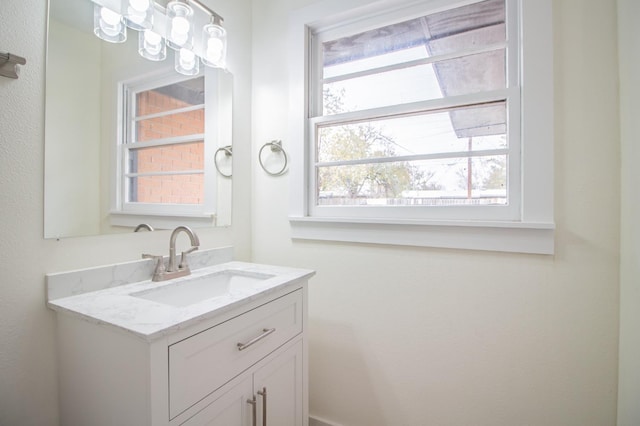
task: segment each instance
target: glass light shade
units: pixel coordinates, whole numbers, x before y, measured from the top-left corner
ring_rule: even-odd
[[[202,49],[202,62],[209,67],[226,68],[227,37],[226,30],[222,27],[216,24],[208,24],[203,27]]]
[[[188,49],[193,49],[193,9],[187,4],[178,0],[173,0],[168,3],[166,8],[167,26],[166,38],[168,46],[174,49],[179,50],[183,48]]]
[[[126,32],[126,27],[120,14],[110,9],[94,3],[94,34],[103,40],[113,43],[121,43],[125,41],[127,37]]]
[[[156,61],[163,61],[166,57],[166,46],[164,38],[160,34],[148,29],[139,32],[138,47],[138,51],[141,56],[149,60]]]
[[[154,4],[153,0],[127,0],[124,15],[123,15],[125,24],[131,28],[140,31],[152,28],[153,24],[153,20]]]
[[[187,49],[183,48],[175,52],[175,67],[176,71],[184,75],[197,75],[199,72],[199,62],[198,58],[195,53]]]

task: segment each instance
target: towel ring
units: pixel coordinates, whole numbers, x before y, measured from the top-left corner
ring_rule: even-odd
[[[218,162],[218,155],[220,152],[224,152],[225,157],[231,157],[232,155],[232,146],[230,145],[226,145],[228,146],[221,147],[217,149],[214,155],[214,161],[215,167],[218,173],[224,177],[227,178],[231,178],[232,176],[232,172],[228,174],[223,173],[220,169]]]
[[[282,147],[282,140],[274,140],[264,144],[259,151],[258,158],[260,165],[267,174],[273,176],[278,176],[282,175],[285,171],[287,167],[288,163],[288,157],[286,151]],[[272,152],[278,152],[283,154],[284,158],[284,164],[282,168],[276,172],[272,172],[267,169],[264,164],[262,160],[262,155],[263,151],[266,147],[270,147]]]

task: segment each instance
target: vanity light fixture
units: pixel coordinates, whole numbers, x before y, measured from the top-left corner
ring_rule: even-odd
[[[94,4],[94,32],[99,38],[112,43],[121,43],[127,40],[127,27],[138,31],[138,51],[141,56],[151,61],[161,61],[167,58],[167,45],[174,51],[175,68],[177,72],[187,75],[197,75],[200,70],[199,61],[207,66],[217,68],[226,68],[227,40],[226,30],[222,26],[223,18],[197,0],[170,0],[164,7],[153,0],[92,0]]]

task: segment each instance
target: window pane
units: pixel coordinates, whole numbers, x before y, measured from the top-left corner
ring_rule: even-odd
[[[419,205],[434,206],[471,205],[507,205],[507,155],[469,158],[459,158],[342,166],[321,167],[317,169],[318,190],[317,205],[335,205],[339,206],[362,205],[383,205],[406,206]]]
[[[130,164],[129,173],[136,173],[167,172],[198,170],[204,169],[204,141],[199,142],[173,145],[160,146],[140,149],[130,151]]]
[[[196,134],[204,134],[204,109],[175,114],[138,121],[136,124],[137,142],[141,142],[172,137],[186,136]]]
[[[318,129],[317,157],[319,162],[329,162],[355,160],[372,158],[430,154],[507,148],[506,129],[506,102],[499,102],[486,105],[463,107],[441,111],[337,125],[325,126]]]
[[[397,53],[405,50],[419,47],[422,53],[414,59],[452,53],[472,48],[477,48],[505,41],[505,0],[487,0],[394,24],[349,36],[327,41],[322,44],[323,78],[389,65],[402,63],[410,60]]]
[[[128,178],[129,194],[129,202],[152,203],[187,204],[202,204],[204,191],[204,174],[188,174],[186,175],[173,175],[151,176]]]
[[[136,96],[136,117],[169,111],[175,109],[204,104],[204,77],[200,77],[138,93]]]
[[[413,102],[437,99],[449,96],[461,95],[506,88],[505,49],[493,51],[422,65],[415,66],[329,83],[323,85],[323,115],[328,115]]]

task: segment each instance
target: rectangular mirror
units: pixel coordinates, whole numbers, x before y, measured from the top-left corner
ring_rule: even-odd
[[[223,69],[201,66],[198,75],[186,76],[175,71],[173,49],[166,48],[166,59],[159,61],[143,58],[138,51],[140,33],[128,28],[127,41],[120,43],[105,42],[94,35],[94,3],[89,0],[50,0],[47,54],[45,109],[45,238],[57,238],[133,232],[139,224],[149,224],[144,229],[169,229],[181,224],[195,227],[214,226],[229,226],[231,222],[232,169],[232,75]]]

